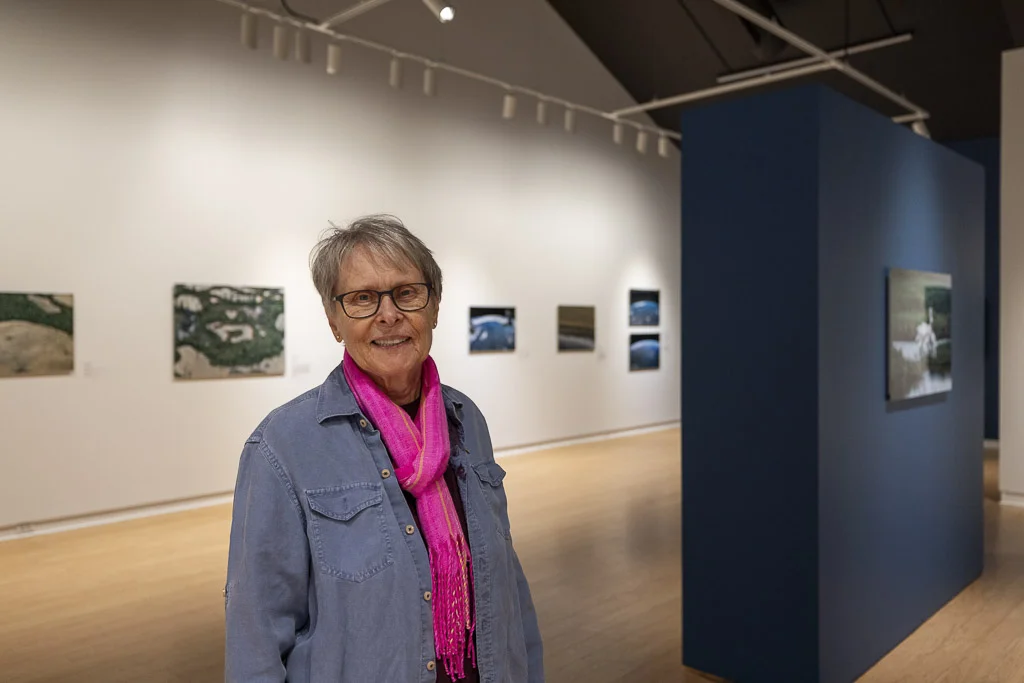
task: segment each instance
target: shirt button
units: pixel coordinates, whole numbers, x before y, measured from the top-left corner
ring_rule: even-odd
[[[458,478],[464,480],[466,479],[466,471],[464,465],[459,465],[456,471]]]
[[[435,662],[433,661],[429,661],[426,666],[427,670],[432,672],[435,668]]]
[[[368,425],[368,423],[365,419],[361,419],[359,423],[360,427],[365,429]]]
[[[425,601],[429,602],[431,599],[432,595],[430,591],[426,591],[423,596]]]
[[[469,449],[466,447],[463,448],[463,449],[466,454],[470,454],[470,449]]]
[[[407,535],[413,535],[415,532],[415,527],[412,525],[408,525],[405,527],[405,531]]]
[[[381,474],[382,478],[386,479],[390,477],[392,472],[388,469],[382,469]]]

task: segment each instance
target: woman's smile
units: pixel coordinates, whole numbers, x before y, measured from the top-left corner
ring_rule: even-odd
[[[407,336],[389,337],[379,338],[372,341],[371,344],[380,348],[389,349],[387,350],[395,349],[411,340],[411,338]]]

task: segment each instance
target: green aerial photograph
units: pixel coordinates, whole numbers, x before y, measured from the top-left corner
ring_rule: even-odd
[[[179,285],[174,287],[174,377],[182,379],[209,379],[254,376],[283,375],[285,366],[284,353],[284,290],[278,288],[242,287],[219,285]]]

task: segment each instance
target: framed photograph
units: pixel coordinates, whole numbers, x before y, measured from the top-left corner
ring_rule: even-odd
[[[659,301],[661,293],[657,290],[630,290],[629,326],[658,326],[660,322],[660,308]]]
[[[471,307],[469,313],[469,353],[501,352],[515,352],[516,333],[515,324],[515,307],[502,308],[490,307]]]
[[[893,402],[952,391],[952,276],[948,274],[892,268],[888,276],[888,319],[887,323],[888,359],[887,398]]]
[[[656,370],[660,368],[660,334],[631,334],[630,339],[630,371]]]
[[[558,351],[578,351],[591,352],[595,350],[595,308],[591,306],[558,306]]]
[[[32,293],[0,293],[0,378],[26,376],[69,375],[74,370],[73,294]]]
[[[284,290],[279,288],[179,284],[174,287],[173,307],[174,313],[174,377],[180,379],[214,379],[239,377],[283,375],[285,370],[284,341],[285,333]]]

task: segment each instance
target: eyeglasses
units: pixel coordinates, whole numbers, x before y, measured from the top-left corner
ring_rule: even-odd
[[[432,288],[428,283],[410,283],[397,286],[390,290],[377,291],[373,290],[356,290],[338,295],[333,299],[340,303],[345,314],[352,318],[358,319],[371,317],[376,314],[379,309],[383,296],[390,296],[396,308],[404,312],[412,312],[424,309],[429,302]]]

